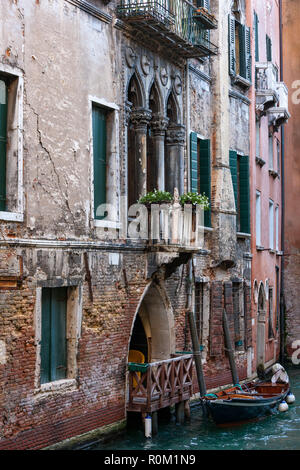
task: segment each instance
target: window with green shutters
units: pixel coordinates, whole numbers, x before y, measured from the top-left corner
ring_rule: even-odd
[[[41,384],[55,381],[66,378],[67,374],[67,341],[66,334],[67,312],[67,288],[42,288],[42,317],[41,321],[42,325],[41,346]]]
[[[196,132],[191,132],[190,137],[190,167],[191,171],[190,182],[191,180],[190,188],[191,192],[205,193],[211,202],[211,164],[210,143],[210,139],[199,139]],[[211,227],[211,209],[204,212],[204,225],[207,227]]]
[[[270,62],[272,61],[272,43],[271,39],[267,34],[266,36],[266,49],[267,61]]]
[[[249,156],[238,156],[239,168],[239,198],[240,224],[239,231],[245,233],[250,234],[251,230],[250,229],[250,185],[249,162]]]
[[[252,67],[251,44],[251,33],[250,28],[242,24],[233,17],[235,16],[229,15],[228,35],[229,39],[229,74],[235,76],[239,76],[245,79],[251,83],[252,79]]]
[[[5,81],[0,77],[0,211],[6,211],[6,157],[7,135],[7,97],[8,99],[7,90],[7,85]]]
[[[250,234],[250,192],[249,157],[237,155],[237,151],[230,151],[229,160],[235,201],[237,216],[237,231],[240,232]]]
[[[99,106],[93,105],[92,112],[93,134],[93,152],[94,174],[94,215],[95,219],[103,219],[103,216],[97,216],[97,210],[100,205],[106,203],[106,168],[107,164],[106,157],[107,153],[106,149],[107,143],[107,111]]]
[[[254,24],[255,42],[255,58],[256,62],[259,62],[259,23],[258,16],[256,12],[254,12]]]
[[[198,0],[196,1],[197,7],[203,7],[207,9],[208,11],[210,8],[210,0]]]

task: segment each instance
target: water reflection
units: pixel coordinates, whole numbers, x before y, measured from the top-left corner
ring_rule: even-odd
[[[159,434],[151,439],[146,439],[139,418],[135,417],[137,425],[127,430],[125,434],[105,444],[96,444],[90,447],[89,450],[185,450],[293,450],[300,450],[300,368],[288,369],[292,391],[296,398],[295,404],[289,405],[289,411],[282,413],[276,411],[270,416],[265,417],[253,422],[249,422],[234,426],[218,427],[211,421],[202,417],[201,409],[198,405],[191,408],[191,420],[183,425],[177,425],[173,416],[170,422],[159,423]]]

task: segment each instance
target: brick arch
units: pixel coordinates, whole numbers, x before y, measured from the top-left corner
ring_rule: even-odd
[[[152,362],[167,359],[175,352],[175,331],[173,310],[164,286],[153,281],[149,283],[145,289],[138,305],[133,319],[129,341],[130,345],[134,326],[137,315],[140,315],[148,341],[148,355],[151,361]]]

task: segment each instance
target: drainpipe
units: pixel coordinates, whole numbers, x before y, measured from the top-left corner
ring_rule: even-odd
[[[187,59],[186,64],[186,143],[187,159],[186,157],[187,165],[187,191],[190,191],[190,137],[190,93],[189,89],[190,85],[189,74],[189,59]]]
[[[285,159],[285,143],[284,141],[285,137],[284,128],[284,124],[281,127],[281,248],[283,252],[283,256],[281,258],[280,290],[280,362],[284,362],[284,343],[285,323],[284,319],[285,315],[284,287],[284,266],[285,244],[285,170],[284,172],[285,167],[284,163]],[[279,0],[279,19],[280,41],[280,80],[283,81],[283,42],[282,19],[282,0]]]

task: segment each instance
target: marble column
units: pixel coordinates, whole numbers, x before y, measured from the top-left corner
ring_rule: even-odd
[[[173,194],[174,192],[174,188],[177,188],[180,195],[184,193],[184,158],[185,138],[186,134],[185,130],[185,126],[178,124],[173,124],[169,126],[166,132],[166,145],[165,168],[165,173],[166,177],[165,186],[166,190]]]
[[[144,108],[134,108],[130,116],[130,119],[134,127],[135,135],[135,151],[136,179],[137,191],[138,197],[145,195],[147,191],[147,127],[150,122],[152,114],[151,110]]]
[[[153,116],[151,123],[151,128],[153,144],[153,174],[155,183],[155,187],[159,190],[164,191],[165,189],[165,140],[166,130],[168,125],[169,119],[159,114]]]

